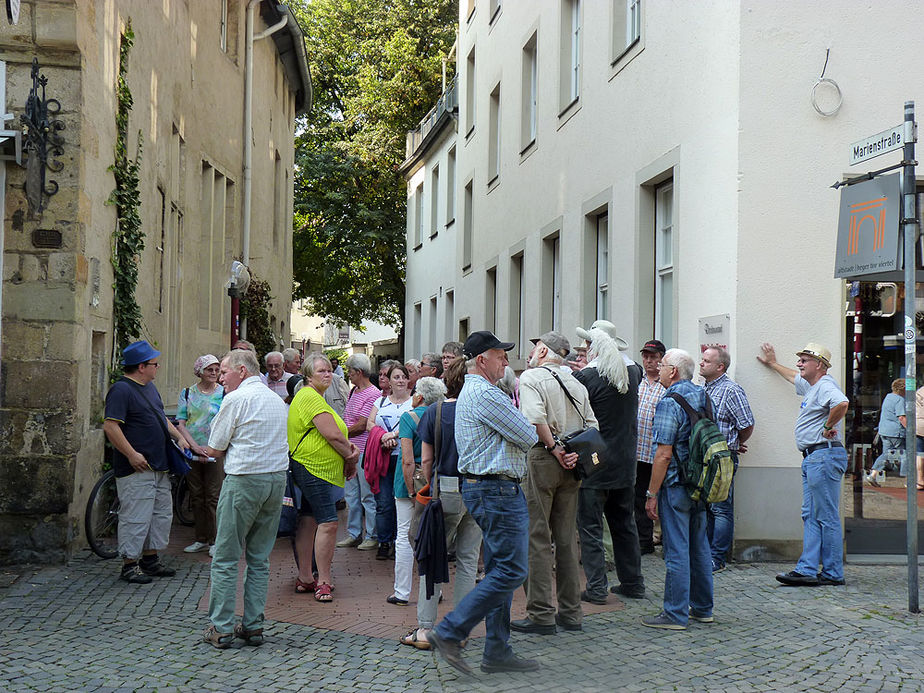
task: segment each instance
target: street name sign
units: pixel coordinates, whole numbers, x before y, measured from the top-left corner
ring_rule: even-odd
[[[890,129],[850,144],[850,165],[854,165],[893,151],[900,150],[904,145],[904,125],[899,125]]]

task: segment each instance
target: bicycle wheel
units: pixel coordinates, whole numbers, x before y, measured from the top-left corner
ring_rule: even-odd
[[[120,505],[117,490],[115,472],[109,469],[99,480],[91,491],[85,514],[85,526],[86,536],[91,549],[99,556],[107,559],[116,557],[118,553],[118,516]]]
[[[188,490],[187,482],[185,475],[177,480],[174,489],[174,513],[177,520],[184,526],[192,526],[194,522],[191,500],[191,495]]]

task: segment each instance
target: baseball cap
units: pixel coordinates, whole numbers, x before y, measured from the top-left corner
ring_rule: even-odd
[[[162,353],[154,349],[146,340],[141,340],[130,344],[122,350],[122,360],[123,366],[133,366],[150,360],[159,356]]]
[[[552,351],[562,357],[566,357],[571,350],[570,343],[566,337],[557,331],[549,331],[536,338],[530,340],[534,345],[540,341]]]
[[[796,353],[797,356],[808,356],[818,360],[829,369],[831,365],[831,351],[819,343],[808,342],[803,349]]]
[[[505,351],[509,351],[515,347],[515,343],[502,342],[490,331],[478,331],[469,335],[462,347],[463,355],[468,359],[472,359],[490,349],[502,349]]]
[[[666,352],[666,348],[662,342],[658,340],[654,339],[646,342],[639,352],[646,352],[646,351],[659,353],[662,356],[664,356]]]

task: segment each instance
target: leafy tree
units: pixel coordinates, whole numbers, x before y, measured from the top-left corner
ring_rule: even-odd
[[[455,40],[458,2],[449,0],[304,0],[295,7],[305,32],[314,90],[314,107],[301,124],[296,147],[294,245],[294,298],[308,298],[313,312],[357,327],[365,320],[374,320],[400,327],[404,301],[406,184],[398,169],[405,156],[405,136],[436,102],[441,92],[442,60]]]

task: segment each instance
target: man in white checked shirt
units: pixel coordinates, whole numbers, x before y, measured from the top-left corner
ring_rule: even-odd
[[[236,636],[252,646],[262,644],[264,612],[269,574],[269,556],[276,539],[288,465],[288,450],[286,434],[287,411],[282,399],[261,383],[257,357],[250,351],[232,350],[221,362],[219,379],[226,392],[221,408],[213,421],[207,449],[208,454],[224,461],[225,478],[217,507],[217,533],[211,571],[211,589],[209,601],[209,617],[212,625],[205,632],[204,641],[219,649],[227,649]],[[235,604],[239,558],[243,551],[246,559],[242,622],[235,625]]]
[[[466,507],[482,531],[486,574],[484,578],[428,635],[429,642],[454,668],[466,674],[472,673],[461,654],[461,643],[481,620],[485,620],[486,636],[481,668],[485,673],[530,671],[539,668],[538,662],[517,657],[508,644],[510,633],[510,609],[513,593],[525,580],[527,573],[529,516],[524,495],[518,483],[526,476],[526,453],[538,440],[536,429],[513,405],[511,399],[493,384],[503,376],[507,365],[506,353],[516,345],[502,342],[492,332],[480,331],[470,335],[463,346],[468,372],[456,406],[455,439],[459,455],[460,489]]]

